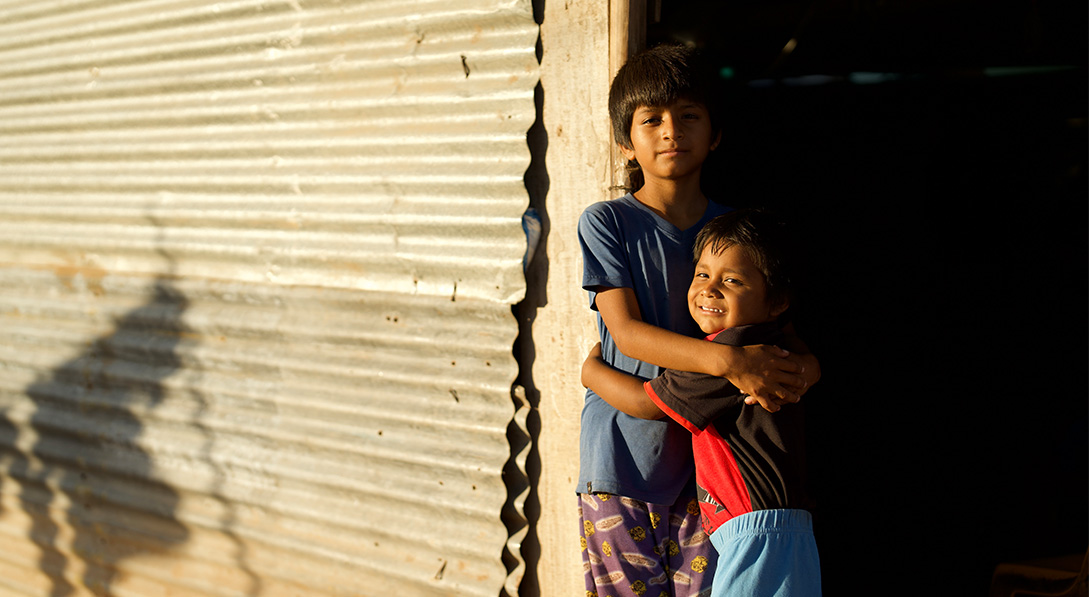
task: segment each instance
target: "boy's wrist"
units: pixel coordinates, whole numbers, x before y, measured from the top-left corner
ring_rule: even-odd
[[[716,365],[718,370],[713,374],[718,377],[723,377],[733,382],[737,381],[734,377],[738,369],[738,361],[740,357],[739,353],[743,350],[741,347],[719,344],[724,350],[720,352],[720,357]]]

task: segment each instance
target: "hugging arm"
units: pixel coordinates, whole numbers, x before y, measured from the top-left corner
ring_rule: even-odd
[[[614,408],[634,417],[645,419],[660,419],[665,415],[645,392],[641,379],[618,370],[605,363],[601,356],[600,342],[591,351],[583,365],[581,378],[584,386],[589,388]]]
[[[775,346],[763,345],[737,347],[711,343],[679,334],[643,322],[634,290],[628,288],[600,288],[596,295],[595,304],[618,349],[627,356],[665,368],[706,374],[726,378],[745,394],[771,412],[777,411],[782,403],[797,402],[800,398],[799,390],[808,387],[802,373],[806,363],[788,351]]]
[[[821,379],[821,369],[819,361],[816,356],[809,351],[808,347],[796,334],[792,324],[788,323],[784,328],[786,336],[781,346],[789,352],[788,358],[799,367],[797,375],[801,384],[793,385],[787,385],[788,389],[797,395],[799,399],[815,384]],[[756,404],[760,402],[751,396],[746,399],[746,404]],[[786,400],[780,400],[779,403],[786,403]]]

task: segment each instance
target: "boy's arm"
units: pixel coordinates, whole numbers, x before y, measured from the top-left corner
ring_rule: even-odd
[[[602,288],[596,293],[595,304],[618,349],[627,356],[665,368],[702,373],[726,378],[742,392],[749,395],[767,410],[775,413],[783,403],[796,402],[801,398],[798,390],[805,387],[806,380],[801,374],[804,365],[790,352],[774,346],[764,345],[736,347],[710,343],[660,328],[642,321],[636,297],[631,288]]]
[[[581,378],[583,385],[591,390],[616,409],[634,417],[645,419],[659,419],[665,416],[664,414],[645,392],[642,380],[612,367],[602,360],[600,342],[591,351],[583,365]]]

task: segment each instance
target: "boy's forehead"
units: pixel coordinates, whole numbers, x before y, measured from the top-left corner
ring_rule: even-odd
[[[697,263],[697,267],[701,266],[727,270],[739,273],[755,270],[755,266],[740,245],[732,244],[715,248],[714,243],[708,243],[703,249]]]
[[[652,104],[639,104],[635,110],[636,112],[645,111],[659,111],[671,108],[697,108],[706,110],[707,108],[703,102],[692,100],[685,98],[681,98],[668,103],[660,105]]]

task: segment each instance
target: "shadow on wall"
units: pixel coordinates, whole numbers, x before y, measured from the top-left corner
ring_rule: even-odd
[[[81,592],[78,582],[96,595],[111,595],[123,560],[146,555],[162,554],[195,538],[179,516],[180,492],[158,478],[163,467],[144,446],[174,441],[173,449],[186,451],[185,438],[195,432],[200,442],[185,471],[215,514],[204,519],[227,542],[213,541],[225,552],[194,548],[208,556],[200,565],[204,573],[188,573],[179,565],[160,580],[165,584],[207,574],[207,568],[218,565],[230,568],[217,576],[219,585],[253,597],[262,593],[262,581],[250,566],[248,549],[238,534],[238,507],[228,496],[226,468],[217,457],[216,435],[208,420],[211,405],[196,383],[197,362],[183,362],[181,344],[193,345],[192,333],[182,321],[191,301],[174,284],[175,259],[161,248],[156,248],[172,272],[155,278],[148,301],[116,320],[114,333],[95,339],[82,354],[60,365],[24,390],[33,410],[21,431],[14,414],[0,410],[0,450],[12,449],[7,475],[21,486],[19,501],[30,523],[29,539],[40,551],[38,568],[52,582],[50,597],[59,597]],[[168,392],[167,380],[185,369],[186,380]],[[155,246],[161,247],[163,224],[149,213],[149,223],[160,231]],[[153,437],[144,424],[152,420],[160,427]],[[161,409],[170,393],[171,407]]]
[[[25,389],[34,410],[22,434],[31,440],[28,455],[17,448],[20,430],[0,411],[0,445],[16,449],[8,474],[21,484],[20,503],[30,522],[29,539],[40,551],[38,569],[51,579],[50,597],[59,597],[83,591],[72,583],[78,582],[97,595],[110,595],[123,559],[161,554],[192,539],[187,527],[179,519],[180,492],[158,478],[153,456],[144,448],[148,432],[144,422],[153,421],[168,392],[164,381],[183,368],[179,347],[186,332],[182,319],[189,301],[165,276],[155,282],[148,302],[119,318],[113,332],[90,343],[85,352],[53,369],[50,374]],[[164,429],[177,422],[200,436],[196,475],[210,479],[203,494],[213,500],[219,517],[215,529],[228,539],[233,563],[234,588],[251,597],[261,594],[261,580],[249,566],[246,546],[236,533],[237,505],[224,494],[228,478],[223,466],[216,461],[216,436],[205,420],[209,405],[205,395],[186,383],[184,415],[161,417]]]
[[[543,87],[539,82],[534,92],[537,119],[527,132],[527,141],[531,154],[531,162],[524,177],[531,208],[539,218],[540,229],[536,244],[530,242],[525,267],[527,285],[526,298],[511,309],[519,323],[519,336],[515,344],[514,353],[519,363],[519,374],[517,384],[524,388],[526,399],[530,407],[525,423],[528,437],[512,426],[508,434],[513,450],[528,441],[530,448],[526,458],[525,471],[530,486],[523,510],[528,529],[521,546],[521,554],[525,562],[525,572],[519,587],[519,595],[533,596],[541,594],[541,580],[538,575],[541,552],[538,524],[541,516],[541,505],[538,490],[540,485],[541,463],[539,450],[541,426],[539,413],[540,391],[533,377],[533,368],[536,357],[536,345],[533,335],[533,325],[539,309],[548,305],[546,289],[549,269],[548,250],[547,246],[551,227],[546,204],[550,183],[545,161],[549,140],[543,122],[545,95]],[[542,25],[544,16],[544,0],[534,0],[534,16],[537,23]],[[539,61],[543,54],[541,39],[537,41],[537,56]]]
[[[31,522],[29,538],[40,550],[39,568],[52,581],[51,597],[75,594],[77,581],[96,594],[110,594],[119,561],[144,553],[161,553],[188,540],[188,529],[175,518],[180,494],[156,478],[152,459],[139,442],[145,434],[143,423],[164,400],[163,380],[179,369],[180,318],[189,303],[162,278],[156,282],[150,302],[121,316],[113,333],[95,340],[83,353],[55,368],[50,374],[25,389],[35,409],[28,422],[32,444],[28,454],[18,454],[9,471],[21,483],[20,502]]]
[[[24,390],[34,410],[21,431],[13,414],[0,411],[0,445],[14,448],[7,475],[20,486],[19,501],[29,521],[29,540],[40,552],[38,569],[51,580],[51,597],[58,597],[83,592],[83,587],[98,595],[112,594],[122,560],[143,555],[162,554],[191,539],[189,528],[179,520],[179,491],[157,478],[157,466],[147,448],[147,421],[159,419],[165,429],[178,423],[199,434],[201,443],[194,476],[211,478],[204,494],[214,500],[219,513],[217,530],[227,537],[234,560],[236,587],[252,597],[261,593],[261,581],[248,565],[246,547],[236,534],[236,505],[224,495],[225,469],[215,461],[215,435],[204,420],[208,410],[207,398],[190,387],[184,393],[184,411],[176,415],[157,413],[168,393],[164,382],[184,367],[178,348],[187,330],[181,320],[190,302],[165,276],[155,281],[148,302],[118,318],[114,332],[93,341],[83,353],[57,367]],[[161,441],[169,442],[169,434],[161,434]]]

